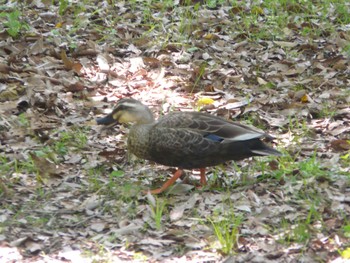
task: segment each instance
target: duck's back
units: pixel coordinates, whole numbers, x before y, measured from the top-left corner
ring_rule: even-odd
[[[173,112],[159,119],[158,123],[147,125],[135,125],[131,130],[129,136],[129,149],[136,155],[141,158],[151,160],[164,165],[173,166],[189,169],[213,166],[229,160],[239,160],[250,156],[274,154],[278,153],[261,142],[260,138],[266,135],[249,127],[235,123],[207,114],[195,112]],[[258,153],[253,151],[258,149]]]

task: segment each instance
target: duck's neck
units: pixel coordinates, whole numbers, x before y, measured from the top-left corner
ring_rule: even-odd
[[[147,110],[145,110],[141,113],[140,114],[138,119],[137,124],[149,124],[155,122],[155,120],[153,114],[150,110],[150,109],[147,108]]]

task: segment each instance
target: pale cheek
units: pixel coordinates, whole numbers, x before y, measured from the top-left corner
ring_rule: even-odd
[[[119,123],[126,123],[133,122],[134,120],[134,116],[128,113],[125,113],[118,116],[119,117],[118,120]]]

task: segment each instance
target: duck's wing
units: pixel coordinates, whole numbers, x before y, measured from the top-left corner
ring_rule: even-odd
[[[219,140],[224,143],[228,142],[239,141],[244,141],[263,137],[272,138],[272,137],[265,133],[253,127],[234,122],[228,121],[219,117],[208,114],[197,112],[173,112],[163,117],[155,124],[159,127],[179,128],[188,129],[201,133],[205,137],[215,140]]]
[[[239,160],[253,156],[276,155],[280,155],[280,153],[262,142],[259,138],[255,138],[241,141],[225,141],[220,136],[212,134],[206,135],[193,129],[185,128],[180,128],[158,127],[154,126],[148,138],[150,159],[161,164],[171,166],[175,166],[188,169],[199,168],[216,165],[229,160]]]

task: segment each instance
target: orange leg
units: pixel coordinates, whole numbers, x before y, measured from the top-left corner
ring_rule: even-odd
[[[169,187],[174,184],[177,179],[183,174],[183,172],[180,168],[179,170],[177,170],[171,178],[163,184],[163,186],[157,189],[151,190],[150,193],[154,194],[158,194],[163,192],[164,191]]]
[[[200,168],[200,182],[201,186],[205,186],[207,183],[206,179],[206,175],[205,168]]]

